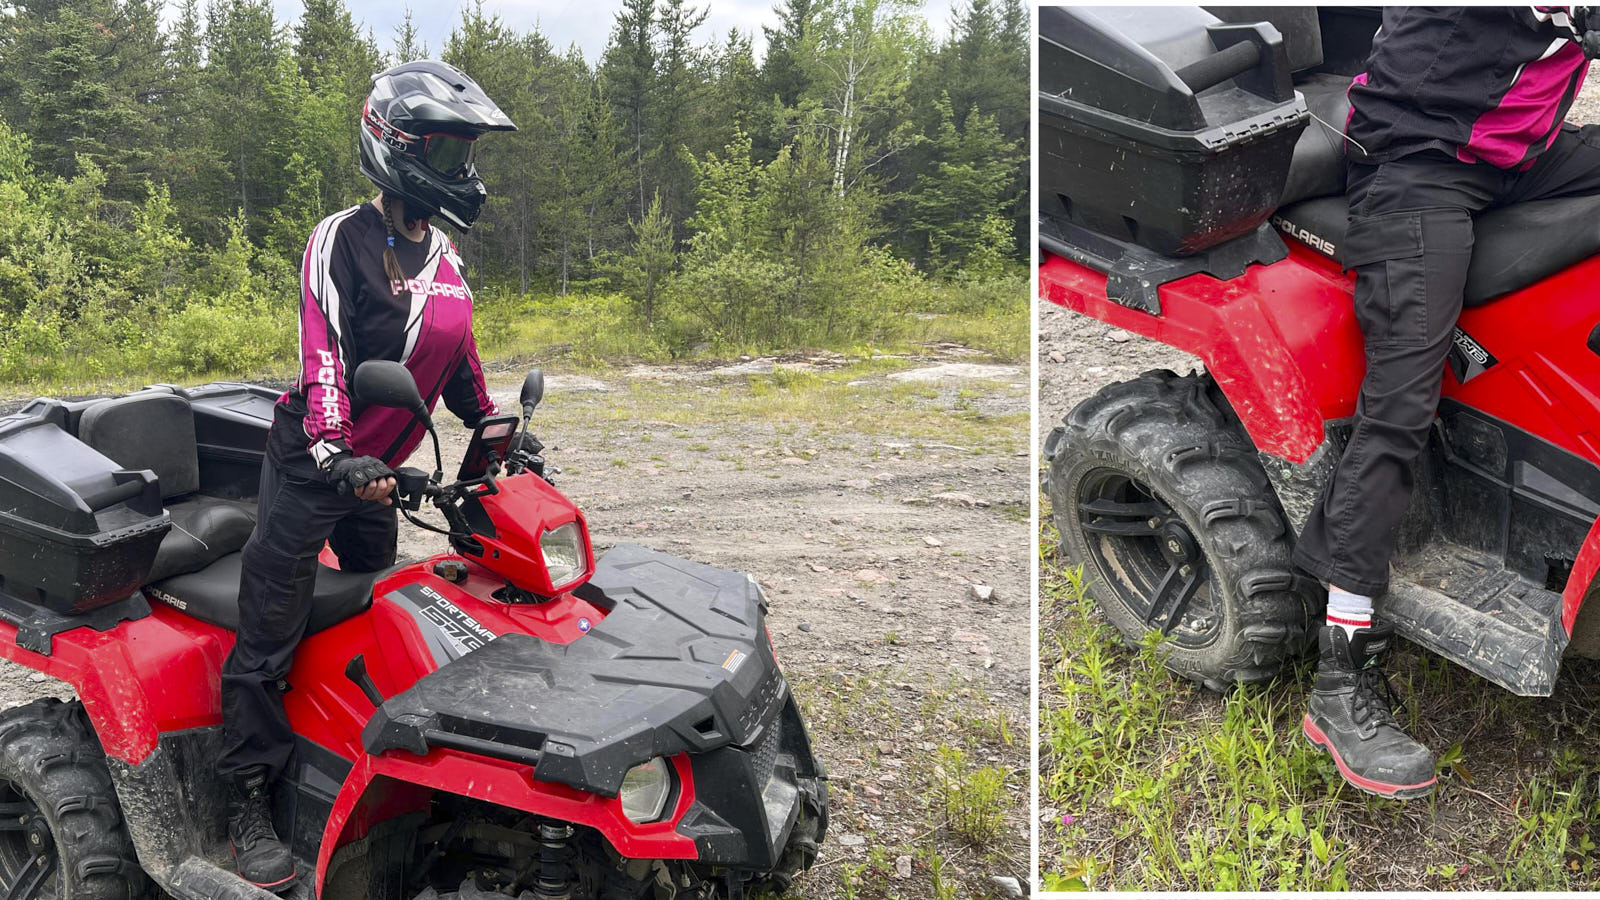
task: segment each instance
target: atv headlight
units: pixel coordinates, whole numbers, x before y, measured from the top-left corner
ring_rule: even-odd
[[[540,545],[551,588],[558,589],[569,583],[581,574],[585,563],[582,536],[577,522],[573,521],[545,532],[540,539]]]
[[[624,815],[636,824],[643,824],[661,819],[671,790],[671,781],[666,760],[661,757],[657,757],[628,771],[625,775],[619,796]]]

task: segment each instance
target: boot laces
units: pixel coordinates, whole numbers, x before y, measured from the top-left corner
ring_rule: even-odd
[[[267,798],[264,794],[255,796],[245,795],[239,823],[239,841],[243,845],[242,849],[249,849],[262,840],[276,841],[277,837],[268,812]]]
[[[1375,726],[1390,725],[1399,726],[1394,715],[1403,707],[1388,680],[1376,665],[1359,670],[1352,702],[1352,715],[1357,724],[1364,725],[1370,723]]]

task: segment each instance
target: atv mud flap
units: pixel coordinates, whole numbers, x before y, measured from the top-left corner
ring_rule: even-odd
[[[580,639],[568,645],[550,644],[525,634],[506,634],[449,663],[383,703],[364,730],[363,743],[371,755],[400,751],[421,755],[440,747],[533,765],[533,780],[561,784],[606,797],[616,797],[629,770],[653,758],[689,754],[693,766],[695,798],[678,831],[694,838],[703,859],[743,868],[766,868],[775,861],[798,814],[800,792],[823,777],[765,632],[765,597],[751,576],[680,559],[633,544],[622,544],[603,557],[581,595],[611,613]]]

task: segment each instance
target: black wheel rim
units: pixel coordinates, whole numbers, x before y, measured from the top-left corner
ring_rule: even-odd
[[[1088,473],[1079,485],[1076,516],[1100,581],[1133,616],[1143,622],[1147,629],[1159,631],[1179,647],[1196,650],[1214,643],[1223,625],[1221,597],[1213,568],[1191,529],[1172,507],[1145,484],[1124,472],[1101,468]]]
[[[47,821],[37,805],[14,785],[8,782],[0,782],[0,900],[24,900],[28,898],[56,898],[57,853],[54,840]]]

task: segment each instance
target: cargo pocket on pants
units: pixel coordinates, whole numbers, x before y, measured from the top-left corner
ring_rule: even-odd
[[[1451,326],[1459,312],[1473,240],[1471,216],[1462,209],[1438,209],[1352,217],[1344,245],[1344,265],[1357,271],[1355,306],[1356,316],[1368,343],[1398,346],[1423,346],[1438,340],[1434,331]]]

